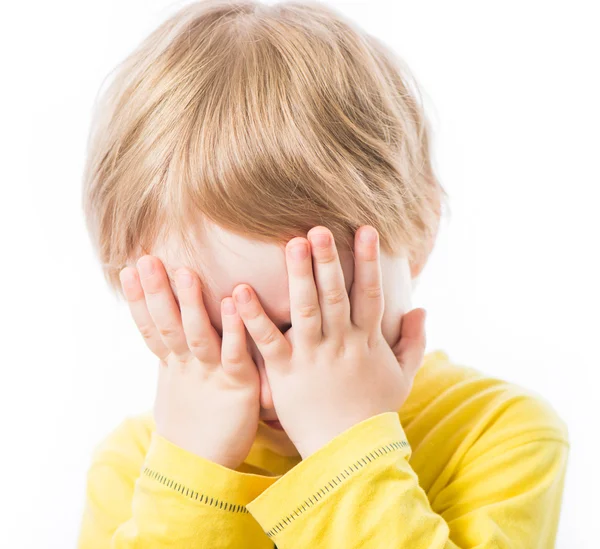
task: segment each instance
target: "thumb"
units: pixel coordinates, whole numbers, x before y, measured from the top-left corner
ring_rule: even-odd
[[[401,319],[400,339],[392,349],[397,359],[399,364],[408,376],[414,376],[423,361],[426,344],[425,324],[426,316],[426,311],[422,308],[416,308],[403,315]]]

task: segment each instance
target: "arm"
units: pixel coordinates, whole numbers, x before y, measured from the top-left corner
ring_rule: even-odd
[[[563,440],[536,433],[524,433],[518,437],[512,436],[477,449],[472,459],[465,458],[456,473],[431,504],[409,462],[411,452],[397,413],[392,412],[375,416],[354,426],[334,439],[299,464],[247,505],[248,509],[280,549],[292,549],[304,547],[343,548],[453,549],[459,548],[498,549],[502,548],[545,549],[553,546],[558,520],[569,445]]]
[[[153,256],[144,256],[138,262],[139,275],[135,268],[127,267],[120,272],[123,291],[136,324],[150,350],[160,359],[154,414],[156,430],[145,446],[149,448],[147,454],[139,456],[126,429],[113,437],[98,451],[88,475],[87,498],[79,546],[84,549],[112,547],[116,549],[161,547],[202,548],[233,548],[248,540],[254,540],[254,547],[263,547],[267,540],[245,508],[245,504],[258,494],[273,479],[240,473],[237,469],[244,461],[252,445],[258,425],[260,384],[258,370],[248,351],[243,324],[230,297],[222,301],[223,338],[217,334],[204,306],[201,283],[196,274],[186,269],[178,269],[179,306],[175,300],[164,266]]]
[[[94,549],[157,548],[167,547],[191,549],[214,549],[243,547],[247,543],[258,549],[272,548],[272,544],[244,506],[275,480],[270,477],[237,472],[179,448],[154,432],[146,455],[140,460],[134,458],[133,445],[129,448],[123,447],[120,434],[115,434],[101,450],[96,453],[88,473],[85,508],[78,545],[78,549]]]
[[[425,429],[422,453],[431,454],[431,465],[441,465],[444,473],[438,478],[431,503],[409,461],[412,451],[397,413],[408,396],[425,347],[423,310],[417,309],[403,315],[400,339],[391,349],[380,330],[384,305],[377,235],[362,226],[355,237],[355,272],[350,297],[346,296],[345,281],[331,232],[321,227],[308,232],[308,241],[296,237],[286,248],[294,338],[279,335],[256,297],[238,309],[263,358],[279,419],[304,460],[246,506],[279,549],[314,547],[325,549],[350,548],[503,548],[546,549],[554,539],[567,455],[566,440],[555,430],[535,421],[538,416],[534,405],[532,417],[512,410],[527,399],[515,399],[504,419],[506,430],[496,416],[479,438],[452,414],[459,403],[450,403],[442,415],[455,420],[447,423],[442,440],[432,444],[432,432],[440,436],[440,423],[431,422]],[[470,400],[469,419],[484,411],[479,408],[482,398]],[[452,455],[446,456],[444,443],[452,444],[461,439],[460,448]],[[498,403],[498,416],[505,409]],[[294,254],[297,245],[303,252]],[[486,395],[479,387],[477,395]]]

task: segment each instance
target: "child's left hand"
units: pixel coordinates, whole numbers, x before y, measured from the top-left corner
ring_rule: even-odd
[[[410,392],[414,377],[423,359],[425,344],[424,323],[425,310],[415,309],[402,316],[402,328],[398,342],[391,348],[381,333],[381,322],[384,310],[378,233],[372,226],[363,226],[356,232],[354,279],[349,298],[332,233],[320,225],[310,230],[305,238],[298,237],[289,241],[286,247],[286,260],[289,278],[292,335],[284,336],[266,314],[253,290],[246,284],[237,286],[233,293],[237,308],[249,333],[262,355],[278,419],[304,460],[335,437],[361,421],[385,412],[398,411]],[[244,304],[237,299],[245,286],[250,290],[250,301]],[[374,241],[362,241],[360,235],[373,235]],[[327,236],[326,241],[320,242],[321,235]],[[294,254],[304,248],[305,254]]]

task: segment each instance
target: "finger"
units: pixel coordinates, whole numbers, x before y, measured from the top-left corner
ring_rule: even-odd
[[[268,361],[278,362],[288,360],[291,353],[291,349],[288,342],[280,331],[266,314],[253,290],[247,285],[238,285],[232,293],[236,303],[236,307],[241,317],[248,332],[256,344],[266,363]]]
[[[351,326],[350,315],[350,304],[345,285],[344,277],[337,250],[332,233],[325,227],[320,226],[312,228],[308,233],[307,237],[311,244],[314,273],[319,299],[322,321],[322,331],[325,336],[339,336]]]
[[[380,330],[384,309],[384,301],[382,287],[382,275],[381,270],[379,240],[377,231],[371,226],[362,226],[355,235],[355,258],[354,277],[351,292],[351,312],[352,322],[370,335]]]
[[[218,366],[221,362],[221,341],[210,320],[203,300],[201,284],[196,274],[185,268],[179,268],[175,274],[175,283],[178,295],[182,325],[186,338],[187,346],[194,356],[204,363]]]
[[[185,361],[191,354],[189,350],[181,321],[181,316],[178,308],[162,262],[150,255],[145,255],[137,261],[137,265],[149,312],[160,335],[165,344],[181,361]]]
[[[318,294],[313,273],[312,262],[310,251],[310,244],[306,239],[298,237],[290,240],[286,246],[286,261],[288,273],[291,319],[291,323],[294,328],[295,337],[299,344],[317,344],[322,338],[322,325]]]
[[[423,308],[418,308],[410,311],[402,317],[401,331],[399,341],[393,350],[399,364],[408,377],[412,379],[423,362],[426,344],[425,324],[426,312]]]
[[[167,357],[170,351],[163,341],[148,310],[143,289],[141,285],[138,272],[135,267],[126,267],[120,271],[119,276],[124,295],[129,307],[130,312],[139,331],[149,349],[159,358],[163,360]]]
[[[234,377],[243,382],[248,381],[258,375],[258,371],[248,351],[246,341],[245,326],[239,314],[236,309],[234,301],[231,297],[226,297],[221,302],[221,311],[223,331],[221,354],[221,362],[224,369]]]

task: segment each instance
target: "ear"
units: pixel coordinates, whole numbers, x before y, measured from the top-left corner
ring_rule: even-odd
[[[400,365],[408,364],[412,365],[416,362],[421,361],[426,345],[425,323],[426,313],[425,309],[421,308],[415,308],[404,315],[401,319],[400,337],[392,349]]]
[[[427,261],[434,246],[437,236],[437,225],[435,232],[432,232],[425,242],[419,254],[414,258],[410,262],[410,268],[411,278],[414,279],[420,275],[427,262]]]
[[[410,263],[410,267],[411,279],[415,279],[419,276],[423,269],[426,263],[427,257],[425,257],[425,258],[418,261],[411,261]]]

